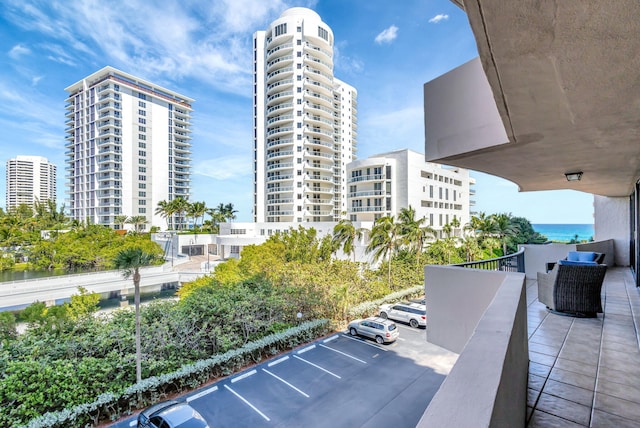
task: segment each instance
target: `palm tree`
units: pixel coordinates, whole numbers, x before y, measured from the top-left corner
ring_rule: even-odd
[[[427,218],[415,219],[416,214],[415,209],[410,206],[409,207],[401,209],[398,215],[400,234],[405,245],[412,249],[416,252],[416,257],[418,260],[428,238],[435,238],[436,233],[434,229],[429,226],[423,226]]]
[[[341,245],[344,253],[353,255],[353,260],[355,263],[355,243],[359,240],[361,240],[364,234],[364,229],[355,227],[351,221],[347,219],[342,219],[336,225],[333,230],[333,242],[339,246]]]
[[[210,225],[211,225],[210,230],[211,233],[214,233],[214,229],[218,230],[218,224],[221,222],[225,221],[224,215],[220,212],[218,208],[210,208],[205,212],[211,216],[211,220]]]
[[[123,276],[126,278],[133,276],[134,290],[135,316],[135,337],[136,359],[136,380],[140,383],[142,374],[141,367],[141,344],[140,321],[140,277],[139,268],[152,264],[155,259],[154,255],[145,252],[140,248],[130,248],[119,251],[114,260],[114,265],[116,269],[123,270]]]
[[[127,224],[133,224],[135,232],[137,233],[141,232],[142,228],[141,226],[148,223],[148,221],[145,216],[141,215],[137,215],[139,216],[135,216],[129,217],[126,221]]]
[[[179,229],[183,229],[184,225],[184,214],[188,211],[190,203],[185,199],[179,197],[171,201],[172,212],[178,215],[178,221]]]
[[[119,226],[119,229],[123,229],[124,228],[124,224],[127,223],[127,222],[129,218],[127,215],[118,215],[114,217],[114,223]]]
[[[172,217],[175,212],[171,203],[165,200],[162,200],[158,202],[155,212],[155,214],[159,215],[165,219],[167,223],[167,230],[171,229],[172,221]]]
[[[399,225],[395,223],[393,216],[386,216],[380,218],[375,221],[370,234],[370,241],[367,247],[367,252],[373,252],[374,260],[378,260],[381,258],[387,258],[388,264],[388,284],[391,285],[391,259],[400,242],[399,235]]]
[[[493,235],[497,238],[502,242],[503,251],[503,255],[507,255],[507,242],[509,238],[517,234],[518,230],[518,226],[511,222],[512,214],[493,214],[491,217]]]
[[[204,220],[204,216],[207,211],[206,203],[204,202],[192,202],[194,203],[190,204],[189,210],[189,214],[193,219],[194,217],[194,228],[197,226],[198,222],[198,218],[202,217],[203,221]]]

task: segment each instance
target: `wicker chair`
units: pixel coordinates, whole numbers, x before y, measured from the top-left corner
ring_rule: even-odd
[[[538,286],[538,300],[553,311],[584,317],[594,317],[603,312],[601,302],[601,290],[607,266],[602,264],[590,265],[564,265],[558,262],[549,273],[537,273]]]

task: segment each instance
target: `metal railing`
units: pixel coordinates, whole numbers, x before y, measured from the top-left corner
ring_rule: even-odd
[[[453,266],[478,269],[513,272],[525,273],[524,256],[525,248],[522,248],[516,253],[492,259],[457,264],[451,265]]]

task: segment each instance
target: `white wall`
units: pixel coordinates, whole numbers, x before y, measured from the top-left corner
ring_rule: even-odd
[[[600,241],[610,239],[614,240],[615,265],[620,266],[630,266],[630,224],[629,201],[629,197],[621,197],[615,198],[594,195],[594,225],[595,235],[594,239]]]

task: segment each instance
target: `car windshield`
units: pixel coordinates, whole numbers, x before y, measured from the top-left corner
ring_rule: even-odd
[[[395,330],[396,329],[396,325],[395,324],[391,324],[388,326],[388,330],[391,331]]]

